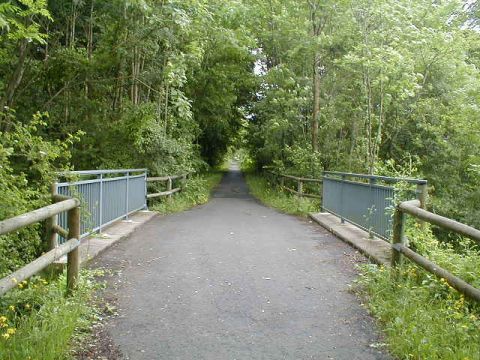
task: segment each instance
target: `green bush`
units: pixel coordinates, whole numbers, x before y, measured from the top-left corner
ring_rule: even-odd
[[[167,134],[164,125],[158,121],[157,108],[156,104],[147,103],[128,107],[124,112],[119,120],[111,123],[107,123],[105,131],[108,135],[101,149],[105,151],[101,156],[101,165],[106,168],[148,168],[150,176],[155,176],[165,174],[174,174],[206,168],[206,164],[199,156],[200,148],[192,140],[199,131],[195,124],[185,121],[181,123],[184,128],[177,129],[180,135]],[[118,144],[129,144],[128,151]]]
[[[246,180],[251,193],[257,198],[265,204],[286,213],[296,215],[306,216],[310,213],[319,211],[320,207],[320,201],[304,198],[300,198],[296,196],[286,193],[275,185],[271,183],[265,178],[263,176],[252,173],[246,173]]]
[[[36,114],[30,124],[23,124],[12,121],[12,130],[0,134],[0,191],[2,198],[0,205],[0,221],[41,207],[50,203],[50,188],[56,177],[55,172],[67,167],[70,156],[69,148],[78,137],[68,136],[63,142],[57,141],[46,141],[39,135],[46,125],[45,120],[48,114]],[[0,237],[0,277],[33,260],[42,250],[42,227],[37,224]],[[10,113],[7,117],[12,118],[14,114]]]
[[[223,172],[213,172],[199,175],[195,175],[188,179],[182,192],[173,195],[171,199],[163,198],[159,200],[155,200],[151,207],[151,209],[162,214],[166,214],[180,212],[201,204],[208,202],[213,188],[219,183],[223,175]]]

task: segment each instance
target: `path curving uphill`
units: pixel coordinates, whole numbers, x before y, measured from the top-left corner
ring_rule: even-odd
[[[319,227],[301,219],[279,213],[262,205],[250,196],[245,182],[237,166],[233,167],[225,176],[208,204],[183,213],[162,217],[156,217],[131,236],[113,247],[101,256],[94,264],[117,270],[119,274],[110,290],[117,299],[119,315],[107,324],[109,334],[126,359],[239,359],[385,359],[390,358],[373,347],[379,340],[373,322],[349,288],[356,275],[354,262],[365,261],[352,249]]]

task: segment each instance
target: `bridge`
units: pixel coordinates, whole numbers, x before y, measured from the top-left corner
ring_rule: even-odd
[[[112,341],[128,359],[390,359],[389,355],[377,349],[380,338],[376,326],[351,289],[356,273],[355,265],[368,261],[363,255],[314,222],[280,213],[263,205],[251,196],[238,166],[234,164],[216,189],[209,203],[175,215],[155,216],[127,238],[118,242],[91,262],[89,266],[110,269],[112,273],[107,297],[115,299],[119,315],[108,321],[106,326]],[[74,175],[94,178],[54,184],[54,204],[22,216],[0,222],[0,235],[48,218],[50,251],[35,261],[0,281],[1,294],[15,287],[16,282],[29,277],[68,253],[68,291],[74,291],[80,265],[79,244],[91,233],[146,207],[146,200],[154,196],[171,196],[180,190],[188,175],[149,179],[144,169],[123,170],[79,173]],[[355,219],[353,207],[363,203],[363,210],[373,215],[368,199],[373,200],[381,210],[377,215],[383,218],[389,205],[378,201],[392,201],[391,189],[376,181],[397,181],[392,178],[375,178],[365,175],[367,181],[356,184],[346,178],[352,174],[326,173],[322,180],[324,209],[335,215],[338,223],[349,222],[372,239],[363,241],[379,241],[387,248],[394,267],[404,256],[438,276],[445,278],[455,289],[474,299],[480,299],[479,291],[409,249],[403,231],[406,214],[449,228],[473,239],[480,239],[479,231],[421,209],[421,201],[415,200],[400,204],[392,216],[366,224],[364,217]],[[309,195],[304,184],[319,183],[319,179],[309,179],[270,173],[281,185],[300,196]],[[167,190],[148,195],[146,184],[150,181],[166,182]],[[89,225],[80,219],[80,202],[74,198],[80,193],[90,216]],[[423,182],[412,179],[402,179],[417,186],[414,192],[421,200]],[[354,196],[354,186],[365,188],[363,192]],[[296,189],[288,188],[288,181],[297,182]],[[369,255],[357,242],[352,244]]]

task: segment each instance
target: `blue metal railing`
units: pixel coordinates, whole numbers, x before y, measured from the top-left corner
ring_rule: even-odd
[[[323,210],[331,213],[339,217],[342,222],[347,221],[369,232],[371,236],[375,235],[386,240],[390,240],[392,233],[392,215],[394,210],[395,188],[387,184],[402,182],[417,185],[416,193],[419,198],[422,191],[426,191],[427,180],[422,180],[406,178],[398,178],[381,176],[335,172],[324,172],[323,181],[323,195],[322,206]],[[380,182],[386,184],[377,184]]]
[[[129,214],[147,207],[146,201],[147,199],[147,169],[121,169],[119,170],[79,171],[75,171],[59,174],[63,177],[78,177],[79,181],[55,183],[54,188],[54,192],[61,195],[72,196],[81,200],[81,236],[82,238],[96,231],[101,231],[102,228],[119,219],[124,218],[128,218]],[[58,215],[58,224],[66,229],[67,223],[66,213]]]

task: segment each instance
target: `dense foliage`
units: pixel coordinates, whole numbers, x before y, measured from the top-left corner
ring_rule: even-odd
[[[50,187],[59,169],[148,168],[152,176],[203,170],[220,163],[226,153],[242,146],[249,152],[246,162],[260,170],[264,165],[302,176],[319,176],[324,169],[422,177],[429,179],[432,210],[480,228],[480,71],[479,5],[475,1],[345,0],[111,0],[12,0],[0,2],[0,220],[46,205]],[[432,295],[443,293],[437,305],[440,312],[451,314],[446,303],[460,301],[422,273],[390,298],[376,299],[374,293],[392,289],[381,270],[367,268],[363,283],[372,297],[371,309],[392,329],[391,338],[399,337],[396,317],[404,319],[412,313],[388,313],[420,286],[423,291],[414,309],[427,318],[432,314],[420,306]],[[0,238],[0,277],[39,255],[43,249],[40,224]],[[418,250],[470,280],[478,273],[461,266],[478,267],[478,249],[470,245],[461,257],[445,243],[434,243],[431,232],[411,241]],[[248,180],[254,192],[270,204],[298,213],[308,211],[316,205],[266,190],[268,182],[252,175]],[[209,186],[219,179],[213,175],[207,180],[197,179],[177,202],[157,204],[159,211],[170,211],[205,201]],[[398,353],[409,350],[423,358],[423,338],[414,338],[411,347],[399,347]],[[467,306],[452,322],[473,321],[467,317],[478,311]],[[462,338],[452,348],[468,341],[461,329],[452,338]],[[453,239],[457,250],[465,246],[462,239]],[[440,321],[435,325],[440,329],[448,324]]]
[[[345,1],[312,0],[299,2],[250,0],[252,17],[259,41],[262,81],[246,141],[258,166],[273,165],[299,175],[317,175],[323,170],[381,173],[387,163],[397,170],[414,167],[419,171],[410,175],[428,178],[430,183],[433,205],[436,211],[480,227],[479,182],[480,123],[479,119],[479,34],[476,25],[475,11],[461,1],[451,0],[438,2],[393,0]]]
[[[56,171],[65,169],[134,168],[148,168],[151,175],[164,175],[204,169],[221,162],[224,154],[233,142],[244,117],[243,109],[251,98],[256,81],[253,72],[255,41],[243,21],[245,10],[240,3],[229,5],[222,1],[84,0],[49,1],[14,0],[0,3],[0,183],[1,189],[0,220],[46,205]],[[35,257],[42,250],[38,226],[0,239],[0,276]]]
[[[13,132],[20,125],[29,127],[33,114],[49,111],[44,125],[37,133],[45,143],[71,142],[71,134],[83,134],[80,141],[65,146],[64,156],[71,152],[71,163],[63,162],[62,167],[73,166],[78,169],[110,167],[147,167],[153,175],[194,170],[219,163],[230,145],[238,145],[239,133],[257,166],[272,165],[289,172],[314,176],[326,169],[379,173],[388,164],[401,169],[413,166],[419,171],[411,175],[426,177],[430,182],[435,210],[473,225],[479,225],[479,121],[479,37],[476,28],[477,6],[466,6],[462,1],[422,2],[384,0],[368,1],[321,1],[249,0],[226,2],[217,0],[161,1],[145,0],[104,2],[93,0],[38,1],[16,0],[0,5],[0,130],[4,135]],[[12,171],[15,176],[33,177],[27,162],[22,160]],[[44,194],[36,182],[25,185],[29,188]],[[18,182],[7,180],[8,186],[18,186]]]

